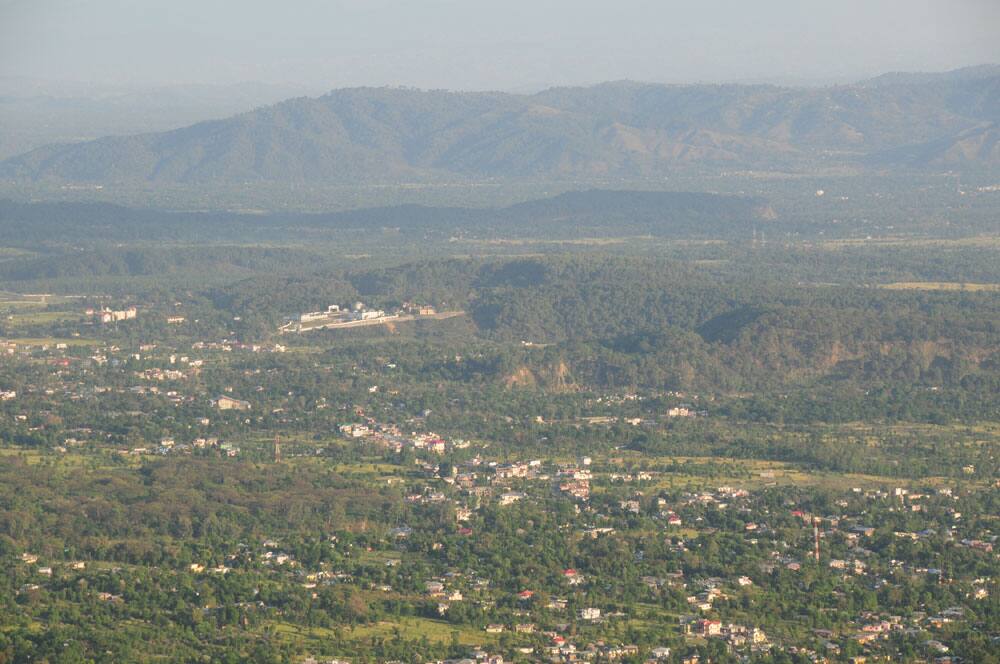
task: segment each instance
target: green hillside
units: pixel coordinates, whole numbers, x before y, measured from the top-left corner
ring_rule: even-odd
[[[1000,120],[1000,77],[995,68],[979,68],[930,77],[897,76],[846,86],[812,89],[733,85],[659,85],[617,81],[586,88],[557,88],[531,95],[380,88],[341,89],[319,98],[297,98],[222,120],[204,122],[172,131],[45,147],[0,163],[0,176],[13,180],[107,183],[345,183],[453,180],[507,177],[644,177],[719,168],[782,169],[800,171],[863,166],[875,154],[888,163],[917,168],[950,166],[989,167],[999,165],[994,138],[970,139],[969,132]],[[924,144],[947,145],[957,142],[966,147],[922,150]]]

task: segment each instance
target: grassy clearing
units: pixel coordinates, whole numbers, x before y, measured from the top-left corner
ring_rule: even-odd
[[[60,295],[49,293],[38,294],[40,293],[29,294],[0,290],[0,305],[10,305],[14,304],[35,305],[63,304],[79,298],[79,296],[65,295]]]
[[[389,637],[398,629],[403,638],[412,639],[420,639],[425,635],[430,642],[448,643],[452,641],[452,632],[457,632],[459,642],[465,645],[480,645],[490,640],[488,633],[465,626],[457,626],[443,621],[414,617],[405,617],[395,621],[384,621],[370,625],[359,626],[346,631],[347,638],[358,639],[367,639],[372,636]]]
[[[0,247],[0,260],[15,258],[35,256],[39,254],[35,252],[15,247]]]
[[[82,347],[99,345],[100,341],[95,339],[79,338],[69,338],[42,337],[38,338],[12,338],[0,339],[0,343],[8,343],[23,346],[53,346],[59,344],[65,344],[69,347]]]
[[[64,453],[46,449],[36,449],[27,447],[7,446],[0,446],[0,460],[15,458],[19,458],[29,465],[35,465],[43,463],[49,464],[54,471],[67,470],[75,472],[82,469],[92,472],[116,471],[125,468],[131,469],[141,465],[141,460],[137,457],[131,457],[123,460],[108,449],[103,449],[96,453],[88,450],[70,449]]]
[[[35,300],[0,299],[0,309],[7,311],[15,311],[23,309],[36,309],[39,307],[46,306],[47,303]]]
[[[36,311],[25,313],[15,313],[7,316],[7,322],[14,326],[40,325],[67,322],[78,322],[84,320],[85,316],[81,313],[76,312],[54,311]]]
[[[35,465],[40,463],[45,459],[50,459],[54,456],[39,451],[29,450],[25,448],[13,447],[0,447],[0,458],[18,457],[24,460],[24,462],[30,465]]]
[[[393,621],[381,621],[368,625],[344,626],[340,629],[344,639],[354,641],[367,641],[373,637],[384,638],[392,638],[397,631],[403,639],[419,640],[425,636],[430,642],[451,643],[453,632],[457,632],[459,642],[464,645],[483,645],[495,641],[495,636],[466,626],[456,626],[443,621],[414,617],[402,617]],[[272,625],[277,634],[302,642],[328,642],[335,638],[336,631],[330,628],[298,626],[288,623],[276,623]]]

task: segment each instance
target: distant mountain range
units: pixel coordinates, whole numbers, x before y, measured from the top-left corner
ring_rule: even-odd
[[[531,95],[380,88],[341,89],[318,98],[297,98],[218,121],[203,122],[176,130],[43,147],[0,163],[0,177],[12,180],[103,183],[125,182],[180,183],[356,183],[524,177],[644,177],[712,169],[777,169],[804,172],[833,168],[876,169],[990,168],[1000,166],[1000,66],[984,66],[940,74],[890,74],[853,85],[816,89],[747,85],[668,85],[616,82],[581,88],[555,88]]]

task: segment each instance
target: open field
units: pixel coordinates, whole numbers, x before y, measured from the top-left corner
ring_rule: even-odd
[[[426,636],[429,640],[444,643],[451,641],[453,633],[457,632],[459,642],[466,645],[482,644],[490,640],[485,632],[476,630],[466,627],[452,625],[444,621],[434,620],[423,618],[411,618],[407,617],[391,622],[385,621],[370,625],[361,626],[348,630],[348,635],[352,638],[369,638],[375,635],[383,637],[391,636],[397,628],[406,638],[419,639]]]
[[[402,638],[417,640],[425,637],[430,641],[444,644],[452,642],[453,634],[457,634],[459,643],[466,645],[480,645],[495,642],[495,635],[463,626],[450,625],[447,621],[415,617],[403,617],[393,621],[381,621],[371,624],[355,626],[345,626],[340,630],[344,640],[370,641],[371,637],[383,638],[391,638],[398,632]],[[287,623],[276,623],[272,626],[278,634],[287,637],[292,637],[299,642],[328,642],[336,636],[335,630],[321,627],[302,627]]]
[[[10,314],[7,317],[8,324],[15,326],[40,325],[70,322],[79,322],[85,319],[84,314],[76,312],[56,311],[35,311],[33,312]]]
[[[947,282],[893,282],[895,283],[884,284],[880,287],[889,290],[909,290],[942,291],[983,292],[1000,292],[1000,284],[965,283]]]
[[[48,303],[37,300],[2,299],[1,299],[0,300],[0,309],[7,311],[25,309],[33,310],[46,305]]]
[[[0,338],[0,343],[5,343],[23,346],[51,346],[59,344],[66,344],[67,347],[76,347],[95,346],[100,344],[99,340],[84,338],[68,338],[42,337],[40,338]]]
[[[0,261],[12,259],[29,257],[37,255],[35,252],[29,251],[24,249],[13,247],[0,247]]]

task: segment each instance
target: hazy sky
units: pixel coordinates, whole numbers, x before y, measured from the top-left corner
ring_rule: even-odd
[[[857,79],[893,70],[935,71],[1000,60],[1000,0],[492,0],[0,0],[0,76],[146,85],[256,81],[325,89],[350,85],[404,85],[435,88],[527,90],[556,84],[578,84],[625,78],[669,82],[753,80],[757,79],[819,81]]]

